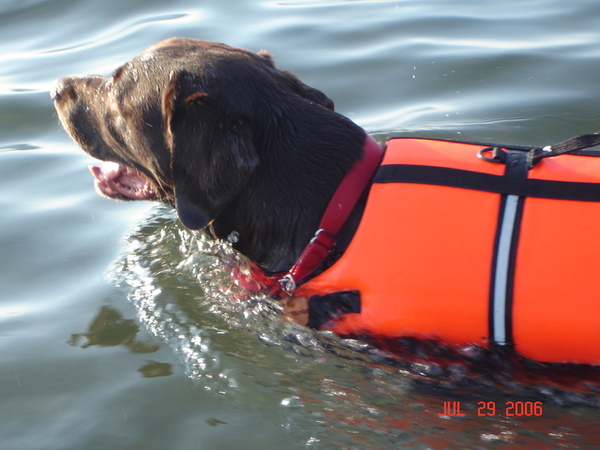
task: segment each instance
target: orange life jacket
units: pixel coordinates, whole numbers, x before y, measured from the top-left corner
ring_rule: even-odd
[[[448,343],[511,346],[521,355],[538,361],[600,364],[600,172],[600,157],[568,154],[540,159],[533,166],[531,152],[487,148],[481,145],[434,140],[399,138],[389,141],[384,159],[375,177],[361,222],[349,247],[335,264],[298,288],[295,295],[308,298],[341,291],[360,291],[360,311],[333,317],[321,327],[342,335],[372,335],[438,338]],[[506,164],[494,164],[500,155]]]

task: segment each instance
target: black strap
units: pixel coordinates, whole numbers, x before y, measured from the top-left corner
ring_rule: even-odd
[[[512,348],[514,343],[513,334],[513,300],[515,267],[520,233],[522,213],[526,197],[514,194],[506,194],[501,197],[496,233],[490,286],[489,331],[490,342],[503,348]],[[516,181],[526,181],[529,172],[528,153],[522,151],[512,150],[505,153],[506,165],[504,177]]]
[[[527,178],[528,172],[530,168],[528,158],[528,154],[521,151],[514,150],[510,150],[506,152],[505,163],[506,165],[505,176],[509,178],[516,179],[523,179]]]
[[[529,160],[530,167],[532,167],[543,158],[575,153],[593,147],[600,145],[600,134],[588,134],[571,138],[549,147],[532,149],[530,153]]]
[[[394,164],[380,166],[373,181],[375,183],[411,183],[455,187],[511,195],[552,199],[585,201],[592,202],[600,202],[600,183],[574,182],[521,178],[515,178],[453,168],[430,166]]]

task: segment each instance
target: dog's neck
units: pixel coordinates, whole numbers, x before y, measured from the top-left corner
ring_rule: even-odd
[[[372,137],[366,135],[363,150],[363,156],[355,163],[342,180],[328,204],[319,224],[318,229],[293,266],[280,280],[281,288],[291,296],[298,284],[304,281],[316,271],[328,258],[336,242],[338,234],[344,226],[359,203],[362,195],[370,184],[373,177],[383,158],[384,150]]]
[[[234,230],[240,238],[233,246],[268,272],[284,272],[290,269],[314,235],[323,214],[336,189],[355,162],[363,156],[364,131],[347,119],[339,115],[338,133],[318,139],[318,133],[311,134],[310,139],[299,139],[282,154],[281,149],[270,149],[266,146],[263,151],[272,153],[263,158],[247,189],[213,221],[211,229],[216,237],[226,239]],[[348,232],[349,225],[343,227],[341,241]]]

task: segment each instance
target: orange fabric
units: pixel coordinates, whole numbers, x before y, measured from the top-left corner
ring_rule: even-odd
[[[515,279],[515,299],[513,309],[513,333],[516,350],[522,354],[543,361],[578,362],[600,364],[600,203],[568,201],[528,198],[524,209]],[[544,160],[530,171],[530,178],[548,179],[566,181],[598,182],[600,175],[600,158],[579,156],[561,156]]]
[[[361,313],[350,313],[328,323],[327,328],[341,335],[366,333],[390,336],[434,337],[452,344],[476,343],[488,347],[489,329],[490,289],[494,248],[501,198],[501,194],[441,186],[401,183],[376,184],[372,187],[363,217],[355,236],[343,256],[331,267],[299,288],[295,295],[307,297],[348,290],[358,290],[361,294]],[[526,198],[516,264],[513,330],[516,351],[527,357],[546,362],[600,363],[600,292],[595,260],[600,253],[600,203],[580,202]],[[389,144],[382,164],[414,164],[447,167],[499,175],[504,174],[505,166],[482,161],[475,156],[483,146],[439,141],[412,139],[392,139]],[[529,173],[531,178],[600,182],[600,157],[562,156],[544,160]],[[589,161],[596,166],[580,176],[580,168]]]

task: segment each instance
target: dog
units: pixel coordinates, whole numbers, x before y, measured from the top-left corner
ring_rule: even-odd
[[[312,237],[327,203],[346,172],[361,155],[365,132],[352,122],[334,111],[333,102],[321,92],[306,85],[291,73],[277,70],[268,52],[255,53],[221,44],[188,39],[172,38],[154,45],[107,77],[98,76],[68,77],[58,80],[52,95],[60,120],[70,135],[81,148],[96,159],[114,163],[93,168],[97,190],[106,197],[123,200],[136,199],[156,200],[174,206],[182,223],[190,229],[200,229],[210,225],[215,237],[225,238],[235,231],[239,237],[235,247],[269,273],[285,271],[292,265]]]
[[[425,333],[453,343],[514,345],[512,336],[527,333],[505,318],[512,305],[512,296],[492,306],[468,303],[463,287],[480,278],[487,287],[491,265],[486,259],[503,236],[495,231],[498,215],[481,215],[471,224],[472,199],[447,200],[445,195],[456,190],[443,190],[442,200],[422,196],[423,176],[430,178],[426,184],[440,184],[439,179],[455,176],[455,187],[464,188],[474,170],[457,173],[438,167],[424,176],[414,163],[415,158],[430,158],[429,166],[441,165],[433,161],[448,148],[470,158],[463,164],[472,169],[474,157],[485,177],[496,180],[504,169],[488,162],[505,153],[508,159],[516,157],[521,167],[535,159],[556,154],[535,148],[533,160],[523,149],[504,150],[481,145],[411,141],[388,143],[386,153],[362,128],[334,110],[334,102],[323,93],[303,83],[292,73],[277,69],[268,51],[253,52],[219,43],[172,37],[151,47],[107,76],[70,76],[58,80],[51,94],[62,125],[83,150],[103,163],[91,168],[99,194],[115,200],[155,200],[174,206],[183,225],[190,229],[208,229],[215,239],[229,239],[235,248],[255,263],[281,297],[301,316],[299,323],[349,336],[370,330],[367,317],[382,324],[373,334],[420,336]],[[599,350],[554,355],[554,343],[547,344],[548,352],[537,353],[538,342],[527,334],[530,344],[516,346],[520,354],[542,361],[600,363]],[[378,196],[383,209],[397,202],[381,192],[400,167],[410,171],[401,175],[414,187],[401,189],[404,205],[389,216],[378,213],[377,219],[370,213],[369,198]],[[370,272],[373,260],[362,261],[360,270],[353,269],[358,288],[345,279],[329,290],[319,279],[330,271],[344,272],[348,255],[357,254],[380,260],[377,271]],[[435,253],[450,242],[458,249],[484,248],[469,265],[469,255],[436,260]],[[500,188],[489,201],[504,214],[522,193],[511,194],[512,185],[506,192]],[[429,204],[438,202],[440,211],[452,210],[451,221],[435,212],[425,221],[413,221]],[[415,308],[404,303],[417,289],[426,293]],[[600,338],[595,330],[570,346],[581,347]],[[514,170],[507,164],[508,179],[524,178],[529,168]],[[401,330],[387,317],[388,313],[410,321]],[[455,236],[445,228],[449,222],[458,224],[465,233]],[[407,147],[409,164],[392,150],[399,146]],[[394,267],[397,262],[398,273],[380,276],[381,266]],[[437,273],[446,273],[443,283],[432,278],[431,267],[437,267]],[[459,286],[456,299],[446,298],[449,285]],[[455,322],[445,332],[435,329],[443,322]],[[477,320],[479,324],[464,335],[461,330]],[[494,314],[489,326],[494,336],[487,336],[488,314]],[[468,243],[471,235],[480,236],[481,240]],[[379,300],[369,303],[370,290]],[[374,240],[362,239],[368,229]],[[352,325],[363,310],[369,313]],[[443,317],[431,319],[436,308]],[[387,243],[398,236],[398,247]],[[428,274],[417,279],[418,270]]]

